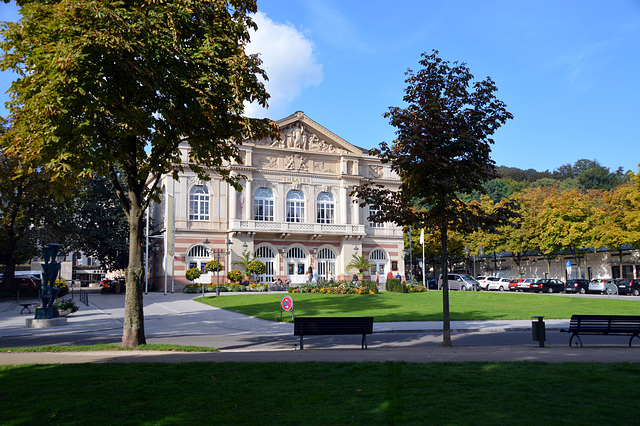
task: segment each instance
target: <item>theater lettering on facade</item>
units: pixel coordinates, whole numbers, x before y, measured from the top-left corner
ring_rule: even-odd
[[[354,254],[367,256],[375,266],[364,274],[368,277],[378,271],[382,282],[388,271],[404,275],[402,229],[390,223],[373,223],[368,220],[370,208],[359,206],[348,193],[367,178],[396,190],[401,182],[388,165],[382,163],[363,149],[349,143],[309,118],[300,111],[277,122],[281,130],[282,140],[263,139],[246,141],[240,148],[243,164],[227,164],[231,174],[246,176],[241,182],[243,190],[238,192],[213,173],[210,181],[202,181],[187,167],[188,145],[184,143],[182,159],[185,171],[175,181],[169,174],[162,179],[163,201],[152,209],[152,234],[162,238],[151,239],[150,278],[158,287],[162,287],[166,268],[169,279],[174,278],[178,290],[187,282],[183,272],[190,267],[202,268],[218,252],[224,268],[221,278],[231,269],[243,269],[230,263],[247,251],[267,265],[266,273],[256,278],[260,282],[271,282],[278,279],[303,282],[310,265],[318,279],[346,279],[356,271],[345,271]],[[205,240],[211,243],[208,249],[204,244]]]

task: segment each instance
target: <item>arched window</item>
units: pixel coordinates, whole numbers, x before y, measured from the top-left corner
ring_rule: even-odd
[[[189,197],[189,220],[204,221],[209,220],[209,194],[207,188],[201,185],[192,187]]]
[[[187,257],[187,261],[188,269],[193,268],[197,268],[204,271],[207,261],[211,260],[209,251],[205,246],[198,245],[191,248],[188,253]]]
[[[334,201],[333,196],[327,192],[323,192],[318,194],[317,201],[317,223],[323,223],[334,224]]]
[[[371,252],[369,257],[373,264],[371,269],[371,274],[373,274],[377,271],[381,277],[386,273],[387,265],[387,255],[383,250],[377,249]]]
[[[286,222],[303,222],[305,213],[305,201],[304,196],[302,192],[297,190],[292,190],[287,194],[286,203]]]
[[[254,198],[254,220],[259,221],[274,221],[274,203],[273,194],[271,190],[267,188],[258,188],[255,193]]]

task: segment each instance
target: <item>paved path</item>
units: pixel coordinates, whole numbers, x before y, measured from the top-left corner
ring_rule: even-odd
[[[164,294],[160,292],[145,294],[145,333],[148,343],[166,343],[217,347],[221,352],[202,354],[192,353],[104,352],[53,354],[0,353],[0,364],[70,362],[132,362],[229,361],[397,361],[420,362],[457,361],[514,361],[521,360],[555,362],[579,361],[620,362],[640,362],[640,352],[616,341],[612,345],[578,349],[567,347],[568,335],[553,332],[569,325],[567,320],[545,320],[550,344],[543,348],[531,340],[531,321],[452,321],[451,326],[454,343],[454,348],[440,348],[442,322],[402,322],[374,324],[374,335],[369,338],[369,350],[359,350],[359,342],[353,343],[353,336],[318,337],[329,344],[311,345],[305,340],[305,351],[297,351],[298,338],[293,337],[293,324],[266,321],[199,303],[193,300],[194,295],[180,294]],[[38,329],[25,327],[25,320],[34,316],[20,313],[21,307],[11,302],[0,302],[0,347],[89,344],[98,343],[120,343],[124,310],[124,295],[91,293],[89,297],[89,306],[80,305],[80,310],[68,317],[68,324],[64,326]],[[518,340],[516,344],[496,345],[492,336]],[[556,335],[552,340],[550,334]]]

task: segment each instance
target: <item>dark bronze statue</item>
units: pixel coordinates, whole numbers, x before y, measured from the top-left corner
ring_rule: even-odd
[[[43,248],[43,252],[44,264],[42,265],[43,273],[43,281],[40,292],[40,298],[42,302],[42,306],[35,309],[35,319],[49,319],[59,317],[58,311],[52,307],[59,291],[54,285],[61,267],[60,263],[55,260],[60,249],[61,245],[56,243],[49,243],[46,248]]]

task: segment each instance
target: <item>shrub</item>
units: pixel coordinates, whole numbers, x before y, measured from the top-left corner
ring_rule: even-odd
[[[198,293],[202,291],[201,286],[202,285],[196,284],[187,284],[183,289],[183,293]]]
[[[67,284],[64,280],[60,279],[57,279],[54,284],[54,285],[59,291],[57,295],[58,299],[59,298],[63,297],[68,294],[69,290],[69,288]]]
[[[229,271],[228,275],[228,279],[232,282],[238,282],[241,280],[242,276],[241,272],[238,270],[234,270],[236,269]]]
[[[199,278],[201,276],[201,272],[200,269],[196,268],[189,268],[185,273],[186,278],[190,281],[192,281]]]
[[[365,289],[369,292],[373,294],[378,294],[378,289],[376,284],[375,281],[369,280],[363,280],[361,286],[359,286],[363,289]]]
[[[389,278],[391,279],[387,279],[385,286],[385,290],[392,292],[402,293],[406,292],[405,286],[403,284],[401,280],[402,279],[394,278]]]
[[[224,267],[222,263],[215,259],[213,259],[206,263],[206,271],[215,272],[224,270]]]
[[[250,262],[248,266],[248,270],[250,273],[261,274],[265,273],[266,271],[266,267],[264,263],[262,261],[255,259]]]

